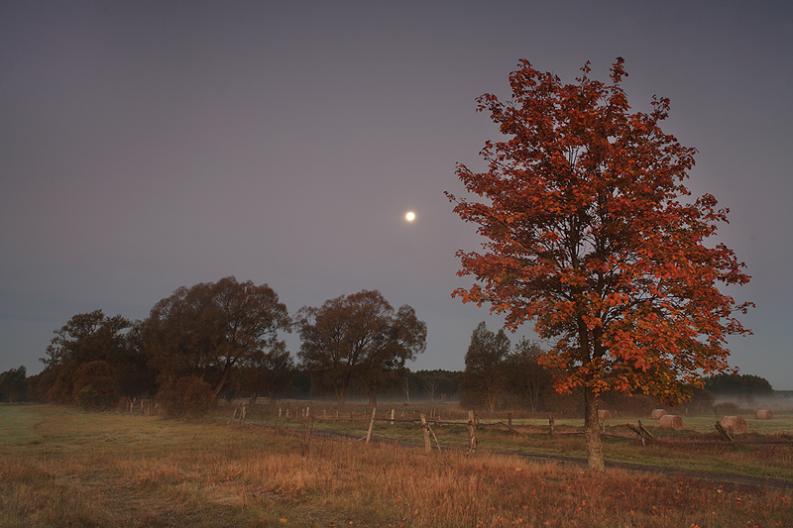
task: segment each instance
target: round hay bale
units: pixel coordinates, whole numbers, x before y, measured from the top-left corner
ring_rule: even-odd
[[[601,410],[598,410],[598,418],[602,420],[607,419],[609,419],[613,417],[613,413],[611,411],[603,409],[599,409]]]
[[[772,419],[773,417],[773,412],[769,409],[758,409],[757,411],[756,409],[755,417],[758,419],[765,420]]]
[[[681,416],[677,415],[665,414],[659,419],[659,423],[660,427],[669,429],[673,429],[677,430],[683,428],[683,421]]]
[[[747,433],[747,424],[744,418],[740,416],[725,416],[720,419],[720,424],[723,428],[731,433]]]
[[[661,408],[657,408],[652,410],[650,415],[652,419],[657,420],[661,418],[663,416],[667,414],[666,410]]]

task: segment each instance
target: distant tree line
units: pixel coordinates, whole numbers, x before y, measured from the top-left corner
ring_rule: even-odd
[[[197,402],[210,402],[220,397],[253,396],[278,397],[333,396],[341,403],[350,395],[366,395],[371,401],[396,386],[423,392],[424,382],[409,374],[405,364],[425,350],[426,325],[418,319],[414,309],[406,304],[395,309],[378,291],[365,290],[331,299],[316,307],[303,307],[293,318],[270,286],[228,277],[218,281],[180,288],[154,305],[146,319],[136,322],[120,315],[108,316],[101,310],[73,315],[55,334],[46,351],[44,371],[26,380],[32,399],[77,404],[92,408],[110,408],[121,398],[158,398],[178,414]],[[295,330],[301,334],[297,365],[284,344],[283,334]]]
[[[579,416],[584,412],[583,398],[580,389],[566,394],[559,394],[554,388],[554,373],[540,364],[538,360],[545,351],[537,344],[523,338],[513,346],[503,329],[491,332],[483,321],[474,329],[465,358],[465,370],[462,374],[460,389],[460,400],[466,406],[484,408],[490,410],[523,408],[536,413],[548,413]],[[715,403],[718,398],[727,396],[750,405],[755,398],[773,395],[774,390],[768,381],[756,375],[732,373],[724,373],[705,378],[703,387],[688,387],[690,397],[684,407],[691,413],[738,412],[738,406],[733,403]],[[665,403],[637,391],[628,394],[612,393],[603,396],[604,408],[630,413],[644,413]]]
[[[10,403],[24,401],[28,400],[27,389],[26,370],[23,365],[15,369],[10,369],[4,372],[0,373],[0,401],[5,401]]]
[[[349,398],[366,398],[374,405],[379,397],[404,400],[459,400],[466,406],[495,410],[523,408],[533,412],[578,415],[583,411],[578,393],[559,395],[554,389],[553,373],[537,361],[544,349],[524,338],[513,345],[502,328],[491,332],[483,321],[474,329],[465,358],[465,371],[409,370],[406,364],[425,350],[427,328],[408,304],[395,309],[378,291],[365,290],[327,300],[319,306],[302,307],[293,318],[270,286],[228,278],[181,288],[156,303],[145,320],[133,321],[120,315],[110,316],[99,310],[74,315],[55,333],[42,360],[46,367],[36,376],[27,377],[24,367],[0,373],[0,401],[35,400],[78,404],[87,408],[110,408],[122,398],[156,398],[174,414],[183,414],[194,408],[203,408],[218,398],[333,398],[342,403]],[[723,374],[706,379],[705,390],[695,391],[691,405],[712,406],[714,394],[728,393],[741,396],[766,395],[773,391],[765,379],[749,375]],[[611,407],[641,411],[657,403],[639,395],[612,395],[605,403]],[[283,333],[297,331],[302,341],[295,358],[286,348]]]

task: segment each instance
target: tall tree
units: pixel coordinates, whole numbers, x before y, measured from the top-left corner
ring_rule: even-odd
[[[46,395],[47,399],[68,403],[73,402],[75,375],[81,365],[95,361],[102,361],[114,366],[114,384],[126,373],[120,362],[126,353],[126,334],[131,325],[130,321],[119,315],[107,317],[101,309],[90,312],[77,314],[71,317],[55,334],[47,348],[46,355],[42,360],[46,365],[45,371],[49,371],[48,375],[41,377],[47,380],[49,384]]]
[[[745,312],[750,303],[739,304],[718,287],[749,282],[731,248],[710,241],[728,214],[709,193],[693,200],[684,182],[694,164],[695,149],[684,146],[659,127],[670,111],[669,99],[653,97],[650,112],[632,112],[621,84],[626,74],[621,57],[614,62],[608,82],[591,79],[589,62],[574,83],[565,84],[553,73],[539,71],[524,59],[509,77],[512,98],[504,101],[489,93],[478,98],[478,111],[487,111],[503,137],[498,141],[487,141],[481,153],[487,165],[481,173],[459,164],[456,172],[468,192],[484,200],[448,195],[461,219],[478,225],[478,232],[488,240],[481,252],[459,252],[462,275],[473,275],[475,284],[455,292],[464,302],[489,303],[493,312],[504,314],[511,329],[533,319],[538,335],[555,343],[543,357],[543,363],[559,370],[555,388],[561,392],[583,387],[589,461],[591,468],[604,467],[597,412],[600,395],[608,391],[648,393],[672,401],[685,397],[685,386],[700,384],[702,375],[727,369],[727,336],[749,333],[735,317],[736,312]]]
[[[486,322],[480,322],[473,332],[465,358],[465,369],[463,377],[463,388],[466,400],[474,402],[483,402],[491,412],[495,410],[499,399],[503,395],[506,385],[506,380],[504,376],[504,361],[509,354],[511,345],[509,339],[501,328],[496,334],[487,329]]]
[[[504,362],[506,380],[510,392],[520,398],[529,408],[533,412],[540,410],[542,400],[552,388],[552,381],[551,372],[540,364],[539,360],[543,353],[542,347],[524,338],[515,345],[514,349],[507,357]]]
[[[344,403],[351,383],[356,380],[367,387],[371,399],[376,396],[376,391],[388,375],[402,370],[406,362],[425,350],[426,325],[418,319],[412,307],[405,305],[395,311],[379,291],[364,290],[328,300],[320,307],[304,307],[300,312],[299,327],[302,341],[299,355],[305,368],[320,376],[331,386],[338,401]]]
[[[291,330],[291,322],[285,305],[279,302],[277,294],[266,284],[257,285],[250,281],[239,282],[233,277],[227,277],[213,283],[200,283],[188,288],[179,288],[170,296],[158,302],[152,310],[142,329],[146,352],[160,373],[161,381],[171,383],[180,377],[194,375],[213,385],[215,399],[226,385],[234,367],[258,363],[271,351],[284,349],[278,332]]]

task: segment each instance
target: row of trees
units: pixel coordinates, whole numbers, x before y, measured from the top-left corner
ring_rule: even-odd
[[[0,373],[0,401],[15,402],[24,401],[28,399],[27,393],[26,370],[24,366],[23,366]]]
[[[492,411],[505,405],[511,407],[526,406],[532,411],[547,410],[553,393],[553,381],[551,372],[539,364],[538,360],[544,352],[538,345],[522,338],[513,348],[509,339],[502,328],[492,333],[483,321],[474,330],[466,356],[462,390],[463,402],[469,405],[485,406]]]
[[[525,409],[535,412],[580,416],[584,410],[583,391],[579,389],[563,394],[554,389],[554,373],[542,364],[544,349],[535,343],[523,338],[513,345],[504,330],[490,331],[483,321],[474,329],[465,358],[465,369],[460,379],[459,392],[461,403],[466,406],[485,408],[491,411],[499,409]],[[705,377],[701,387],[696,386],[688,387],[691,396],[684,404],[685,411],[697,414],[710,413],[716,410],[718,400],[730,399],[751,407],[757,399],[766,398],[775,394],[771,384],[760,376],[731,372]],[[603,403],[608,409],[633,414],[646,414],[649,410],[669,403],[637,391],[625,394],[612,392],[603,396]],[[732,405],[733,413],[737,407]]]
[[[165,347],[167,340],[146,338],[146,321],[131,322],[119,316],[109,317],[100,311],[75,315],[57,332],[48,349],[45,372],[26,380],[24,367],[0,373],[0,401],[20,401],[26,399],[29,384],[33,398],[63,402],[75,402],[88,407],[107,407],[121,396],[148,397],[157,394],[170,400],[204,394],[208,401],[220,395],[228,397],[259,395],[306,398],[332,395],[343,401],[349,391],[374,401],[378,394],[401,399],[460,399],[464,405],[494,410],[523,408],[536,412],[576,415],[582,411],[579,391],[566,395],[554,391],[552,372],[540,364],[544,349],[523,338],[513,346],[503,329],[493,332],[482,322],[474,329],[466,355],[464,372],[441,370],[410,372],[404,363],[415,355],[407,345],[421,341],[420,327],[409,308],[393,311],[373,292],[364,292],[330,300],[320,307],[303,309],[297,320],[306,334],[297,365],[276,336],[261,340],[257,353],[224,371],[227,359],[206,368],[177,354],[188,338],[197,339],[197,330],[186,327],[189,320],[171,319],[187,333]],[[722,374],[705,379],[705,390],[698,390],[691,405],[693,410],[707,413],[713,405],[713,396],[728,395],[749,398],[774,393],[767,380],[753,375]],[[659,402],[643,396],[626,398],[611,394],[605,398],[609,408],[641,413]],[[345,326],[356,329],[349,354],[320,340],[338,334],[321,330]],[[398,329],[415,331],[390,344],[394,351],[381,346],[369,348],[360,344],[367,339],[381,339]],[[385,325],[387,331],[367,337],[362,328],[375,328],[374,319]],[[162,323],[164,301],[151,310]],[[211,327],[212,318],[202,317],[204,330]],[[170,299],[188,297],[181,288]],[[386,356],[381,367],[376,369],[378,354]],[[147,330],[163,338],[162,328]],[[208,350],[194,354],[207,360]],[[197,341],[205,342],[212,332]]]
[[[34,396],[49,401],[74,402],[93,407],[105,407],[113,404],[120,396],[138,397],[186,392],[206,393],[208,399],[215,399],[224,394],[248,393],[274,397],[286,390],[301,373],[309,376],[310,382],[317,391],[330,390],[341,403],[345,400],[351,387],[364,387],[371,400],[405,371],[405,364],[425,349],[426,325],[418,319],[413,308],[405,305],[395,309],[379,292],[367,290],[330,299],[319,307],[303,307],[293,320],[271,287],[228,277],[215,282],[180,288],[157,303],[144,321],[132,321],[122,316],[108,316],[101,310],[75,315],[55,333],[44,359],[45,369],[31,380]],[[296,367],[281,336],[295,328],[301,335],[300,370]]]

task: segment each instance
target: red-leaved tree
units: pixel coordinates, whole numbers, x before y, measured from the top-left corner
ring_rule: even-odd
[[[591,79],[588,61],[575,83],[565,84],[553,73],[539,71],[524,59],[509,77],[512,95],[506,102],[489,93],[477,98],[478,111],[487,111],[502,135],[501,141],[487,141],[481,153],[488,167],[480,173],[458,164],[457,175],[474,199],[446,194],[455,204],[454,210],[464,221],[478,224],[478,233],[487,239],[481,252],[458,252],[461,262],[460,276],[474,276],[473,286],[453,292],[465,302],[488,303],[492,312],[504,315],[508,327],[514,329],[531,319],[538,335],[554,344],[540,360],[557,373],[555,387],[561,393],[582,387],[585,397],[585,424],[590,468],[602,469],[603,457],[598,416],[598,398],[607,391],[649,394],[671,402],[684,400],[689,387],[700,384],[702,376],[728,369],[726,339],[731,334],[749,334],[734,315],[745,312],[751,303],[739,304],[719,286],[748,283],[749,279],[731,248],[711,241],[720,223],[727,221],[727,213],[710,193],[694,199],[684,183],[694,163],[695,149],[681,145],[675,137],[662,131],[660,124],[669,114],[669,99],[653,97],[650,113],[632,111],[621,83],[626,74],[620,57],[612,65],[609,82]]]

